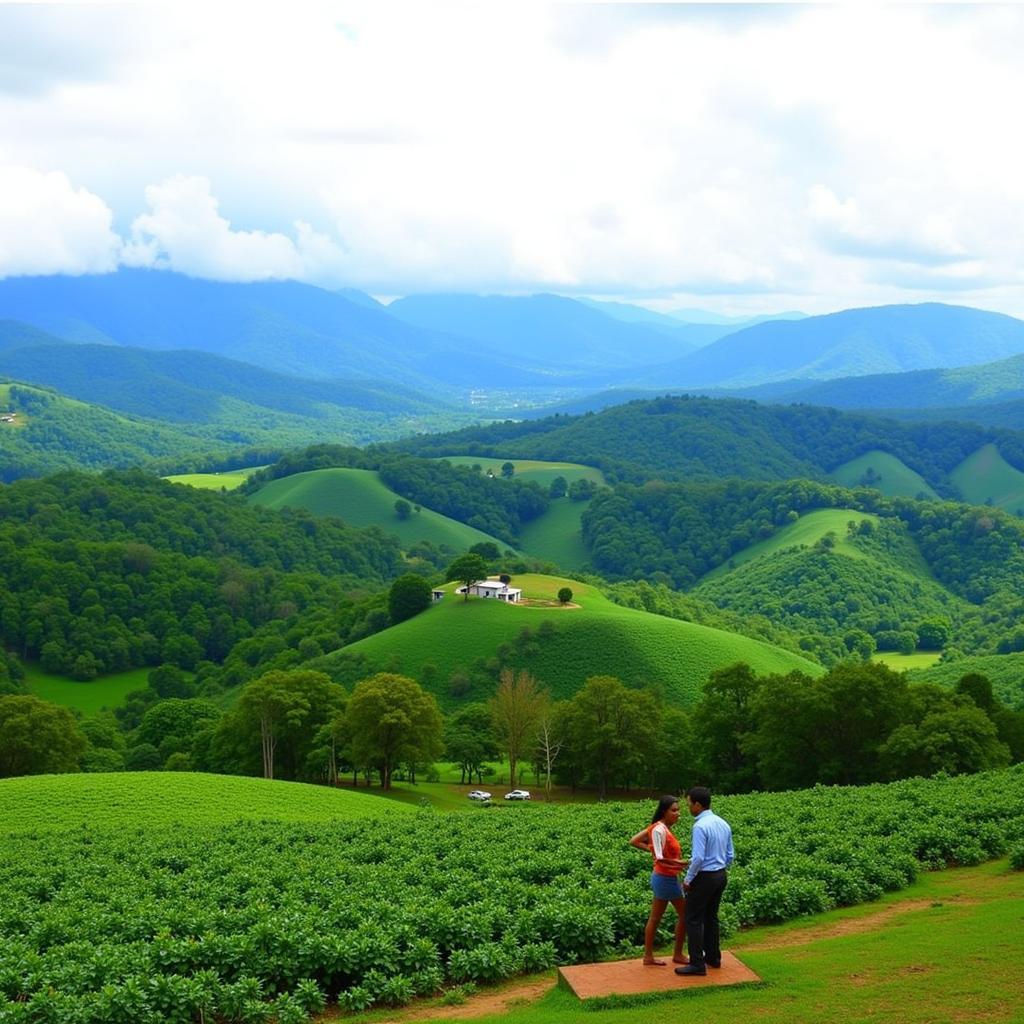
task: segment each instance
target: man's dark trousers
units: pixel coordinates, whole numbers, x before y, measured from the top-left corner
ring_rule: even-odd
[[[691,965],[702,968],[707,962],[717,966],[721,961],[719,922],[719,907],[727,882],[727,874],[725,870],[697,872],[686,894],[685,919],[688,953]]]

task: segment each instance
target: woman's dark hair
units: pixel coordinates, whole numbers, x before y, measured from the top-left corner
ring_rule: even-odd
[[[652,819],[652,824],[656,823],[662,820],[665,815],[672,805],[679,803],[679,798],[672,795],[663,795],[660,799]]]

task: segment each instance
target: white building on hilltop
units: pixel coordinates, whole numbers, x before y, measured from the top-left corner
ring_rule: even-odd
[[[457,589],[456,593],[464,596],[467,592],[471,595],[501,600],[510,603],[519,603],[522,598],[522,591],[497,580],[483,580],[471,584],[468,588],[464,586]]]

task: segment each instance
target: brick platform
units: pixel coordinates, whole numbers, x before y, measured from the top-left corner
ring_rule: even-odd
[[[675,974],[672,963],[662,967],[644,965],[640,959],[569,966],[559,968],[559,984],[568,986],[581,1000],[616,995],[626,995],[738,984],[760,981],[759,977],[730,953],[724,951],[721,969],[708,968],[707,976],[680,976]]]

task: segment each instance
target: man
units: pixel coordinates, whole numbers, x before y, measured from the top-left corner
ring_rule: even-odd
[[[727,822],[711,811],[711,795],[708,788],[699,786],[690,789],[687,794],[688,809],[694,818],[690,861],[683,885],[686,896],[685,919],[690,964],[674,969],[678,975],[707,975],[707,966],[718,969],[721,965],[719,921],[719,907],[727,881],[726,870],[735,859],[731,828]]]

